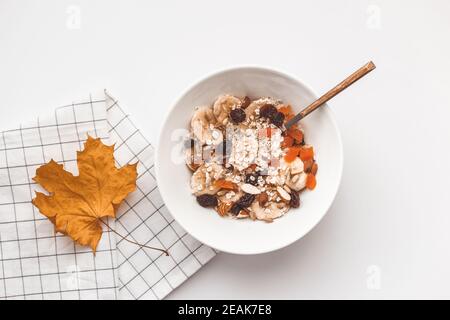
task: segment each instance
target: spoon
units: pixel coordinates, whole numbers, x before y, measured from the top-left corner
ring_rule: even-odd
[[[364,65],[341,82],[305,108],[301,111],[295,116],[286,123],[284,127],[286,131],[293,125],[314,111],[319,107],[328,101],[339,93],[370,72],[376,68],[375,64],[371,61],[370,61]]]

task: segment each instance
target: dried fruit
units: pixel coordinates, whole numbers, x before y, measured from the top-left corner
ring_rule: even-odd
[[[230,116],[231,120],[234,124],[238,124],[246,120],[246,115],[245,111],[241,108],[235,108],[230,111]]]
[[[299,147],[290,147],[284,157],[284,160],[289,163],[294,161],[299,153],[300,149]]]
[[[255,199],[255,195],[246,193],[244,193],[244,194],[237,202],[233,204],[229,212],[234,215],[238,215],[241,211],[242,210],[244,210],[252,204]]]
[[[218,201],[215,195],[204,194],[203,195],[197,196],[197,202],[203,207],[214,207],[218,205]]]
[[[264,118],[272,119],[278,112],[275,106],[271,104],[264,104],[260,109],[260,116]]]
[[[294,143],[294,139],[292,137],[288,136],[285,136],[281,144],[281,148],[285,149],[286,148],[292,147]]]
[[[291,197],[291,201],[290,199],[289,205],[293,208],[298,208],[300,205],[300,200],[299,193],[295,191],[292,191],[290,195]]]
[[[299,155],[301,159],[302,160],[304,161],[313,159],[314,155],[314,152],[313,147],[309,146],[310,147],[302,147],[299,151]]]
[[[282,113],[287,117],[293,114],[293,113],[292,109],[290,105],[282,105],[282,106],[278,108],[278,111]]]
[[[242,208],[246,208],[250,206],[253,202],[255,199],[255,195],[253,194],[246,193],[235,203]]]
[[[84,145],[84,150],[77,153],[77,162],[79,175],[75,176],[63,169],[63,165],[59,164],[52,160],[48,163],[39,167],[33,180],[39,184],[51,194],[49,196],[37,191],[33,203],[55,226],[55,230],[69,236],[80,245],[90,246],[94,252],[102,235],[102,217],[115,217],[115,209],[125,198],[131,192],[135,190],[137,174],[136,164],[124,166],[120,169],[116,168],[113,154],[115,146],[105,146],[99,138],[88,137]]]
[[[234,183],[234,182],[223,179],[219,179],[214,182],[214,186],[220,189],[233,190],[237,190],[238,188],[237,184]]]
[[[242,101],[241,107],[242,109],[246,109],[250,104],[251,103],[251,99],[247,96],[245,96]]]
[[[287,130],[287,135],[291,137],[295,140],[296,143],[301,144],[303,141],[304,137],[303,132],[299,129],[295,128],[291,128]]]
[[[284,114],[280,112],[278,112],[271,118],[270,119],[271,123],[280,128],[282,127],[284,122],[285,118]]]
[[[316,162],[314,162],[311,169],[311,173],[314,175],[316,175],[316,174],[318,170],[318,166]]]
[[[316,180],[315,176],[311,173],[307,175],[306,183],[306,187],[310,190],[313,190],[316,186]]]
[[[235,216],[239,214],[242,209],[237,203],[236,203],[232,205],[229,211],[232,215],[236,215]]]
[[[303,161],[304,167],[304,172],[309,173],[310,173],[314,163],[314,160],[312,159],[307,160]]]

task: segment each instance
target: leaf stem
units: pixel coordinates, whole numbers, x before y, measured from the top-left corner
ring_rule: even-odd
[[[155,250],[163,252],[166,256],[169,256],[169,252],[166,250],[159,248],[149,246],[141,244],[137,242],[130,240],[127,238],[123,236],[112,228],[106,223],[103,220],[99,219],[107,228],[122,239],[130,243],[134,244],[143,248],[152,249],[150,250]]]

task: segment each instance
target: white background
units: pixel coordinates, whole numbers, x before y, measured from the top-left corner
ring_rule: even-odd
[[[450,128],[448,124],[450,117],[450,1],[389,1],[371,0],[335,1],[105,1],[55,1],[28,1],[0,0],[0,129],[52,111],[56,107],[107,87],[138,122],[150,141],[155,142],[165,112],[186,87],[211,72],[235,65],[258,65],[272,67],[295,75],[322,93],[371,58],[378,68],[366,78],[332,101],[343,138],[345,163],[342,184],[336,199],[328,214],[314,230],[300,241],[280,251],[260,256],[239,256],[221,254],[168,297],[177,299],[214,298],[450,298]]]

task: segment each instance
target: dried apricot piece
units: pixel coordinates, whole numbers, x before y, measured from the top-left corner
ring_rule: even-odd
[[[293,113],[292,109],[290,105],[282,105],[282,106],[278,108],[278,111],[282,113],[287,117],[293,114]]]
[[[286,162],[290,162],[294,161],[297,156],[298,155],[301,148],[297,147],[290,147],[284,157],[284,159]]]
[[[314,175],[316,175],[316,174],[318,170],[318,166],[316,162],[314,162],[311,169],[311,173]]]
[[[234,183],[230,181],[223,179],[219,179],[214,182],[214,184],[217,188],[229,190],[237,190],[237,185]]]
[[[282,140],[281,146],[283,149],[286,148],[292,147],[294,143],[294,139],[292,137],[288,136],[286,136],[285,138],[284,136],[283,142]]]
[[[315,176],[311,173],[310,173],[307,175],[306,186],[309,190],[313,190],[316,186],[316,180]]]
[[[314,160],[312,159],[307,159],[309,160],[305,160],[303,161],[304,167],[304,171],[307,173],[311,172],[314,162]]]
[[[296,143],[300,143],[299,144],[303,142],[303,133],[300,129],[294,128],[289,128],[291,129],[287,130],[287,135],[293,138],[296,142]]]
[[[314,155],[314,152],[313,147],[302,147],[299,152],[299,155],[302,161],[310,160],[313,159]]]

